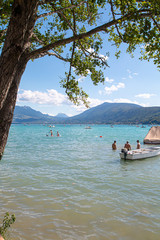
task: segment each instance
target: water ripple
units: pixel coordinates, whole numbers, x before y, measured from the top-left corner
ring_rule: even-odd
[[[134,240],[139,240],[143,239],[148,240],[159,240],[160,232],[159,226],[160,218],[160,209],[159,205],[160,193],[160,174],[159,176],[160,164],[159,157],[143,161],[128,162],[120,161],[119,156],[119,152],[127,138],[129,132],[131,137],[130,142],[134,148],[138,137],[141,142],[148,129],[142,129],[131,126],[115,126],[113,129],[108,126],[94,126],[88,131],[82,126],[56,126],[54,131],[60,131],[61,138],[52,137],[45,137],[49,127],[40,125],[30,126],[17,125],[12,127],[10,132],[9,139],[5,153],[0,165],[0,193],[1,217],[7,211],[16,214],[16,222],[11,233],[12,239],[21,240],[26,240],[33,239],[40,240],[44,239],[49,240]],[[117,139],[118,146],[118,150],[113,152],[111,149],[113,139]],[[99,138],[102,134],[103,138]]]

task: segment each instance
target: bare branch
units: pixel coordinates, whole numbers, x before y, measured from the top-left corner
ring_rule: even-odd
[[[7,31],[7,29],[3,29],[5,30],[0,30],[0,37],[3,37]]]
[[[70,62],[72,60],[69,58],[65,58],[63,57],[59,54],[55,52],[47,51],[45,52],[44,52],[36,56],[34,59],[43,57],[47,55],[49,56],[53,56],[61,60],[66,62]]]
[[[54,56],[59,59],[66,62],[70,62],[72,60],[69,58],[65,58],[63,57],[59,54],[55,52],[47,52],[47,55],[50,56]]]
[[[160,32],[160,24],[158,24],[156,20],[155,20],[153,16],[151,17],[154,22],[156,26],[159,30]]]
[[[43,45],[44,45],[43,41],[40,40],[36,35],[37,34],[32,33],[32,37],[36,39],[36,41]]]
[[[49,16],[53,15],[55,12],[56,11],[51,11],[51,12],[40,14],[42,15],[37,15],[37,19]]]
[[[72,68],[72,64],[74,56],[75,48],[75,40],[73,43],[72,54],[70,64],[69,75],[68,73],[66,88],[66,93],[68,93],[68,85],[71,74]],[[74,37],[76,34],[76,27],[75,14],[74,9],[72,10],[73,14],[73,27],[74,25],[73,32]],[[73,0],[71,0],[72,5],[73,4]]]
[[[111,10],[113,18],[114,21],[116,19],[115,16],[113,5],[112,0],[109,1],[109,2],[111,6]],[[120,38],[124,43],[125,41],[121,34],[117,25],[116,23],[115,25],[116,29]]]

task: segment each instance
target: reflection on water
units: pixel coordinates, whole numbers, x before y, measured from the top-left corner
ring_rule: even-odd
[[[16,222],[13,227],[11,234],[12,239],[21,240],[28,240],[33,239],[62,240],[67,239],[72,240],[136,240],[159,240],[160,232],[159,224],[160,220],[160,208],[159,204],[160,194],[160,158],[158,157],[141,161],[124,161],[119,159],[119,152],[126,140],[129,140],[133,148],[136,146],[136,140],[140,139],[141,143],[149,128],[142,129],[131,126],[115,126],[113,129],[108,126],[93,126],[90,130],[84,129],[84,126],[56,126],[52,132],[60,131],[61,137],[46,137],[48,126],[19,126],[12,126],[6,150],[3,158],[0,164],[0,192],[1,220],[6,211],[16,214]],[[110,150],[113,139],[117,140],[118,151],[114,151]]]

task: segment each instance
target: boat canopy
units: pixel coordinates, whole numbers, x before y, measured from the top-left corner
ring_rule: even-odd
[[[148,133],[144,139],[143,143],[144,142],[146,144],[160,144],[160,126],[154,126],[152,127],[151,127]]]

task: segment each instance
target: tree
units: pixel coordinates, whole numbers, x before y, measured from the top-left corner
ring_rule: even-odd
[[[6,239],[5,237],[8,230],[15,221],[16,219],[14,214],[10,215],[7,211],[6,213],[3,220],[2,225],[0,228],[0,240],[2,240]]]
[[[87,106],[87,94],[79,87],[76,79],[76,75],[87,76],[89,73],[94,85],[104,81],[103,71],[101,69],[108,66],[105,57],[98,54],[103,44],[101,32],[106,33],[108,41],[112,41],[118,49],[123,42],[127,44],[127,51],[131,53],[135,50],[137,46],[141,46],[142,59],[152,59],[157,66],[160,67],[160,4],[159,0],[77,0],[2,0],[0,3],[0,45],[1,49],[0,64],[0,156],[4,151],[10,127],[12,121],[17,95],[19,85],[22,75],[25,70],[28,61],[48,55],[59,59],[68,62],[69,66],[68,72],[60,84],[66,89],[66,93],[71,101],[78,103],[81,99]],[[118,58],[120,52],[118,50],[116,54]],[[100,24],[101,19],[106,23]]]

